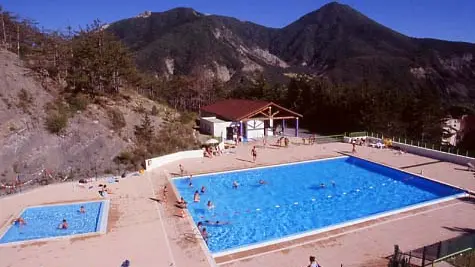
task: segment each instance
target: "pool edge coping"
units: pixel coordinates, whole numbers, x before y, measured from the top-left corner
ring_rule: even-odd
[[[293,165],[313,162],[330,160],[334,160],[338,159],[352,157],[348,155],[344,155],[342,156],[338,156],[322,158],[299,161],[296,161],[281,163],[267,165],[254,167],[239,168],[231,170],[222,171],[205,173],[195,174],[197,175],[190,174],[194,177],[206,176],[207,175],[211,176],[215,175],[228,173],[233,172],[239,172],[251,170],[255,170],[275,167]],[[173,180],[188,179],[189,175],[185,176],[183,176],[173,177],[169,180]]]
[[[104,199],[102,200],[98,200],[84,201],[61,203],[49,204],[45,204],[25,207],[18,213],[16,214],[17,219],[21,214],[23,214],[26,209],[31,208],[51,206],[71,205],[84,203],[97,202],[101,202],[106,205],[101,207],[100,222],[101,226],[98,230],[96,225],[96,231],[87,233],[68,235],[64,236],[52,237],[48,237],[29,240],[17,241],[5,243],[0,243],[0,247],[10,247],[38,242],[46,242],[50,241],[70,239],[75,238],[79,238],[93,236],[105,234],[107,232],[108,218],[109,213],[110,199]],[[0,238],[1,240],[4,236],[13,225],[7,221],[4,226],[0,227]],[[12,216],[9,217],[12,218]]]
[[[239,247],[235,249],[227,250],[215,253],[211,253],[214,258],[226,256],[238,253],[263,247],[277,244],[294,240],[335,230],[342,228],[351,226],[387,217],[401,213],[419,209],[422,208],[441,203],[461,198],[469,196],[467,193],[460,193],[458,194],[441,198],[411,205],[398,209],[385,212],[379,213],[361,218],[348,221],[338,224],[332,225],[314,230],[307,231],[297,234],[288,236],[281,238],[258,243],[242,247]]]
[[[350,154],[339,151],[334,151],[342,156],[330,157],[273,164],[263,166],[242,168],[230,170],[197,174],[192,177],[197,177],[209,175],[210,176],[234,172],[238,172],[284,166],[322,161],[333,160],[352,157],[379,165],[424,179],[460,190],[460,193],[436,199],[414,204],[401,208],[372,215],[362,218],[352,220],[322,228],[280,238],[254,244],[214,253],[210,251],[206,244],[205,251],[210,254],[216,262],[216,258],[230,255],[241,252],[290,241],[342,228],[347,227],[374,220],[414,210],[449,201],[469,196],[475,193],[467,189],[436,180],[422,175],[409,172],[397,167],[377,162]],[[168,178],[172,186],[173,190],[178,199],[180,196],[179,192],[174,185],[173,180],[188,179],[189,175]],[[186,213],[188,218],[191,223],[193,229],[197,227],[187,208]],[[202,243],[204,243],[204,239],[200,238]]]

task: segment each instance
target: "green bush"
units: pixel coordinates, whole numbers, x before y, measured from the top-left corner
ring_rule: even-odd
[[[67,113],[63,113],[56,111],[50,111],[47,115],[45,123],[46,125],[46,129],[51,133],[55,134],[59,134],[64,131],[68,124],[68,115]]]
[[[109,109],[107,112],[107,113],[112,124],[112,129],[116,130],[120,130],[120,129],[125,127],[126,125],[125,117],[124,116],[122,112],[118,109]]]
[[[153,116],[157,116],[159,115],[159,111],[157,107],[155,105],[152,107],[151,114]]]
[[[86,109],[90,102],[90,100],[88,96],[84,94],[77,94],[67,99],[70,106],[71,111],[73,111],[73,112],[86,110]]]
[[[33,102],[33,97],[29,94],[27,90],[23,89],[21,89],[17,96],[18,98],[18,100],[17,107],[21,108],[25,113],[29,113],[29,108]]]
[[[181,112],[180,118],[180,122],[183,124],[188,124],[194,120],[195,116],[193,113],[189,112],[183,112],[182,114]]]

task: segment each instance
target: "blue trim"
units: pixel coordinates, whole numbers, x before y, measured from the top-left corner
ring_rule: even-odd
[[[96,228],[95,232],[97,232],[101,229],[100,228],[102,221],[101,221],[103,210],[104,204],[103,206],[104,202],[105,201],[99,201],[100,205],[97,217],[96,218]]]

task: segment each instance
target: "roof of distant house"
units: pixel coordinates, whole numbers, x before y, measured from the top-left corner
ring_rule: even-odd
[[[239,121],[253,115],[254,114],[271,106],[289,113],[297,117],[302,117],[302,115],[287,109],[276,104],[272,102],[256,100],[234,99],[229,99],[225,100],[222,100],[201,108],[201,111],[212,113],[221,118],[233,121]]]

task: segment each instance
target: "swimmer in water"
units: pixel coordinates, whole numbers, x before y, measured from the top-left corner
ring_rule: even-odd
[[[239,185],[237,181],[233,181],[233,186],[232,184],[233,189],[237,189]]]
[[[83,214],[87,212],[86,211],[84,207],[85,206],[81,206],[79,210],[79,212]]]
[[[218,221],[212,222],[208,220],[204,221],[204,222],[209,225],[214,225],[218,226],[223,225],[227,225],[231,223],[227,221],[221,222],[223,221]]]
[[[332,179],[331,183],[334,188],[336,185],[334,181]]]
[[[201,221],[197,223],[197,227],[200,232],[201,232],[203,227],[203,223]]]
[[[260,181],[259,179],[259,184],[262,185],[267,184],[267,182],[266,181],[261,179]]]
[[[64,229],[64,230],[68,228],[68,224],[66,220],[67,219],[63,219],[62,223],[58,226],[58,229]]]
[[[198,190],[196,190],[194,194],[194,202],[199,202],[200,200],[200,196]]]
[[[202,194],[205,193],[206,189],[205,186],[202,186],[201,188],[201,192]]]
[[[26,225],[26,221],[21,217],[18,218],[14,220],[13,221],[12,223],[16,225],[22,226],[20,225]]]
[[[206,243],[207,245],[208,243],[208,233],[206,229],[207,228],[203,228],[201,232],[203,238]]]
[[[215,208],[214,204],[210,201],[208,201],[207,206],[209,210],[210,210]]]
[[[193,185],[191,181],[189,184],[189,187],[193,187]]]
[[[321,183],[320,186],[320,188],[325,188],[325,184],[323,183]]]

